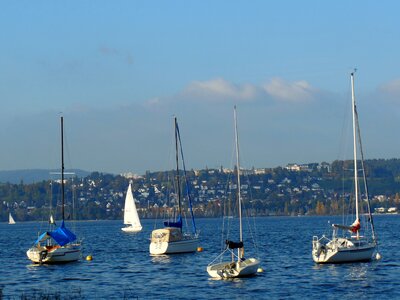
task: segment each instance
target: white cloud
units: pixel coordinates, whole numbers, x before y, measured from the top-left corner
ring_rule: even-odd
[[[148,99],[150,100],[146,101],[146,105],[150,106],[159,104],[160,103],[160,99],[156,97],[157,98]]]
[[[245,102],[272,103],[282,103],[286,102],[297,103],[304,103],[317,98],[321,92],[318,89],[314,88],[306,81],[287,82],[281,79],[272,79],[260,85],[252,84],[238,84],[230,82],[222,78],[217,78],[205,81],[194,81],[189,84],[180,92],[174,95],[163,96],[147,100],[143,105],[149,108],[155,108],[162,105],[170,105],[177,102],[182,103],[201,103],[205,102],[222,103],[241,103]]]
[[[263,100],[261,101],[271,100],[279,102],[281,101],[302,102],[314,99],[318,90],[314,88],[307,82],[303,80],[294,82],[287,82],[278,78],[273,79],[259,86],[250,84],[235,84],[221,78],[217,78],[209,81],[194,81],[185,88],[182,94],[186,98],[213,101],[252,101]]]
[[[299,101],[305,101],[313,99],[315,94],[318,91],[312,87],[309,83],[303,80],[294,82],[287,82],[279,78],[275,78],[262,86],[268,95],[277,100],[292,101],[298,102]]]
[[[184,96],[198,99],[198,98],[210,100],[227,100],[231,99],[237,101],[247,101],[251,100],[255,98],[257,93],[257,89],[255,86],[248,84],[237,85],[220,78],[207,81],[195,81],[188,85],[183,92]]]
[[[395,96],[400,96],[400,79],[395,79],[383,85],[379,89],[385,93]]]
[[[85,169],[118,173],[127,170],[142,174],[147,170],[165,170],[171,167],[169,157],[173,139],[172,116],[178,117],[190,168],[229,166],[233,133],[232,102],[237,100],[239,116],[239,125],[243,147],[243,166],[270,167],[293,162],[312,162],[337,159],[344,151],[338,153],[339,145],[344,140],[342,118],[348,115],[348,95],[332,94],[316,89],[304,81],[292,82],[281,80],[267,80],[264,84],[244,85],[232,84],[222,78],[189,84],[183,91],[204,92],[195,102],[181,93],[151,98],[146,105],[133,101],[123,105],[113,101],[110,106],[71,106],[65,111],[68,147],[71,151],[71,161],[74,167]],[[0,155],[5,158],[0,163],[1,169],[36,168],[52,168],[58,164],[58,108],[54,107],[52,111],[29,115],[9,114],[0,119],[0,137],[4,142],[0,150]],[[370,158],[395,157],[400,141],[386,138],[397,134],[393,124],[398,118],[398,105],[380,105],[380,94],[370,100],[360,101],[360,116],[365,139],[364,143]],[[32,145],[29,150],[30,156],[26,155],[26,145]],[[219,102],[210,101],[223,98],[228,100]],[[281,94],[275,95],[279,86]],[[304,101],[310,98],[314,101]]]

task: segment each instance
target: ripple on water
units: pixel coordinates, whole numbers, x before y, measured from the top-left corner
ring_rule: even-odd
[[[184,299],[312,299],[377,299],[382,297],[395,299],[400,297],[397,285],[400,262],[397,256],[397,250],[400,245],[400,233],[400,218],[377,217],[375,222],[381,240],[380,251],[383,257],[380,261],[369,263],[334,265],[315,265],[311,257],[311,244],[312,236],[322,234],[317,229],[324,225],[329,218],[308,218],[257,218],[257,230],[261,237],[258,243],[258,253],[264,272],[252,278],[229,280],[212,280],[206,272],[206,265],[215,258],[221,247],[220,235],[221,221],[216,219],[198,219],[198,226],[201,230],[203,252],[190,254],[165,256],[150,256],[148,250],[150,233],[153,228],[154,220],[143,220],[144,231],[134,235],[126,235],[120,230],[121,222],[112,221],[82,222],[82,232],[85,237],[84,256],[90,253],[93,257],[93,261],[81,261],[76,263],[63,265],[31,265],[24,252],[30,247],[39,226],[34,223],[18,224],[10,228],[5,224],[0,224],[1,265],[0,274],[0,283],[5,299],[19,297],[22,293],[37,292],[62,293],[69,291],[87,299],[105,298]],[[253,255],[251,247],[246,247],[246,255]]]

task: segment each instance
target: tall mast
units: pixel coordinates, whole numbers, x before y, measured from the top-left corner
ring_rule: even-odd
[[[356,216],[356,217],[357,222],[359,218],[358,197],[358,177],[357,156],[356,135],[356,106],[355,102],[354,81],[354,72],[352,72],[351,75],[352,100],[352,107],[353,127],[353,136],[354,166],[354,171],[355,191],[355,196]]]
[[[242,219],[241,198],[241,191],[240,174],[239,153],[239,147],[238,136],[237,123],[236,106],[234,106],[234,114],[235,134],[236,155],[237,175],[237,182],[238,188],[237,186],[238,202],[239,223],[240,241],[241,242],[243,241],[242,228]],[[239,257],[241,257],[240,253]],[[240,252],[240,248],[239,251]]]
[[[176,172],[177,184],[178,202],[178,206],[179,216],[181,216],[181,192],[180,187],[179,168],[179,164],[178,145],[178,138],[177,119],[176,117],[174,118],[175,136],[176,155]]]
[[[64,203],[65,199],[64,192],[64,148],[63,143],[64,145],[63,138],[63,116],[61,116],[61,185],[62,193],[61,192],[62,199],[62,219],[64,222]]]

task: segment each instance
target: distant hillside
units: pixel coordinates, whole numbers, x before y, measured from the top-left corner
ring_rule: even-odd
[[[310,215],[340,215],[351,210],[349,203],[353,189],[353,179],[352,160],[328,163],[290,164],[285,167],[242,169],[241,196],[248,213],[255,216],[269,216],[282,215],[287,216]],[[75,174],[79,177],[79,184],[72,184],[68,179],[65,188],[67,215],[72,216],[72,199],[77,199],[75,213],[78,220],[122,219],[127,186],[132,180],[132,189],[137,205],[141,218],[155,218],[166,215],[177,203],[176,185],[171,182],[177,171],[146,172],[144,176],[136,176],[131,173],[120,175],[106,174],[98,172],[90,173],[76,169]],[[0,172],[0,222],[7,222],[10,211],[17,222],[23,221],[46,220],[49,214],[49,203],[58,204],[61,186],[58,181],[49,185],[48,179],[59,179],[59,174],[50,174],[50,170],[20,170],[14,171]],[[235,200],[233,189],[236,189],[235,169],[220,168],[186,171],[188,185],[196,217],[219,217],[225,214],[235,215],[235,210],[230,208],[230,203]],[[395,213],[400,210],[400,159],[374,159],[364,161],[369,185],[369,196],[372,210],[381,213]],[[184,200],[184,210],[188,202]]]
[[[37,169],[28,169],[26,170],[14,170],[0,171],[0,183],[5,183],[7,182],[16,184],[22,182],[26,184],[29,184],[42,181],[44,180],[48,180],[52,178],[58,178],[57,175],[52,175],[51,173],[61,172],[59,170]],[[72,170],[66,170],[67,173],[75,173],[77,177],[85,177],[91,174],[91,172],[86,171],[78,169]]]

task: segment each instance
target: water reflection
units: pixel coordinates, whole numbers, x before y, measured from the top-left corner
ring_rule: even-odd
[[[360,264],[358,265],[353,265],[349,266],[349,271],[347,276],[344,277],[348,279],[349,280],[362,280],[366,279],[369,268],[364,264]]]
[[[172,260],[170,256],[168,255],[158,255],[156,256],[151,256],[151,261],[156,264],[168,264],[172,262]]]

